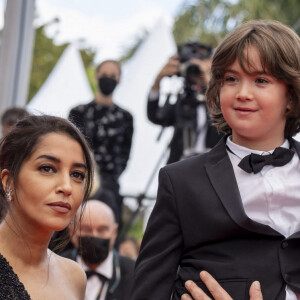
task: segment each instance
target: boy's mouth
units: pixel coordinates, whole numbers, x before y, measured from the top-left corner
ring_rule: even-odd
[[[258,110],[244,107],[237,107],[235,108],[234,109],[234,110],[242,112],[254,112]]]

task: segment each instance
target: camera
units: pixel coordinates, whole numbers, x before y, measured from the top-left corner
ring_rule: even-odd
[[[195,78],[199,78],[201,76],[202,72],[198,65],[192,63],[189,61],[193,58],[196,58],[200,60],[204,60],[210,58],[212,54],[212,47],[208,45],[202,43],[196,42],[189,42],[178,46],[178,54],[180,63],[178,76],[184,77],[187,82],[193,82]]]
[[[199,65],[191,63],[191,59],[194,58],[201,60],[205,60],[210,58],[213,50],[211,46],[197,42],[190,42],[178,46],[178,55],[180,63],[178,76],[184,77],[184,89],[183,93],[179,94],[177,105],[176,127],[186,130],[187,129],[196,135],[197,121],[197,106],[205,102],[205,98],[206,84],[201,80],[202,72]]]

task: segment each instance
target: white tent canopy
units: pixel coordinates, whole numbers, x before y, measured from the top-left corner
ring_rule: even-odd
[[[79,52],[74,45],[69,45],[65,50],[57,63],[43,85],[27,106],[27,108],[30,112],[38,114],[43,113],[63,117],[67,117],[71,108],[79,104],[93,100],[93,94],[89,84],[83,63]]]
[[[160,141],[156,142],[157,137],[161,129],[161,127],[150,122],[147,118],[146,108],[147,104],[147,96],[156,76],[164,64],[166,63],[170,56],[176,54],[176,45],[171,31],[171,27],[161,20],[140,47],[137,52],[129,62],[124,65],[123,70],[122,80],[116,94],[116,102],[130,111],[134,117],[134,130],[133,145],[129,162],[127,167],[121,178],[121,194],[134,194],[143,193],[149,181],[156,164],[169,143],[172,131],[170,128],[165,131]],[[154,176],[154,179],[148,192],[152,196],[156,196],[157,176]]]
[[[137,195],[143,192],[158,160],[162,153],[166,148],[170,140],[172,129],[169,128],[163,135],[160,141],[156,143],[156,139],[162,127],[153,124],[148,121],[146,113],[147,95],[158,72],[167,61],[170,56],[177,52],[170,26],[161,20],[140,47],[132,59],[125,64],[122,68],[122,76],[121,81],[115,93],[115,102],[122,107],[130,111],[134,118],[134,132],[132,149],[128,166],[121,178],[121,194]],[[36,95],[28,105],[28,109],[34,113],[42,113],[60,116],[67,117],[70,109],[79,104],[86,103],[93,99],[93,95],[89,86],[81,58],[79,53],[74,46],[70,45],[64,52],[49,77]],[[150,196],[155,196],[157,184],[157,177],[155,173],[153,182],[149,191]],[[164,85],[171,83],[165,80]],[[170,82],[175,82],[173,77]]]

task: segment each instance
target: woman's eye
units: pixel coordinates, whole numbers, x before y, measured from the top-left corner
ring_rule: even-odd
[[[71,174],[71,176],[77,180],[84,181],[85,177],[85,174],[82,172],[76,171]]]
[[[54,167],[47,165],[43,165],[39,167],[39,171],[43,172],[44,173],[54,173],[55,171]]]

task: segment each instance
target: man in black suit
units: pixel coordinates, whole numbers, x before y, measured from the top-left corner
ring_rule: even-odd
[[[86,205],[82,218],[80,228],[77,228],[72,238],[72,241],[76,248],[65,252],[60,255],[77,261],[83,268],[86,272],[87,276],[87,284],[85,300],[129,300],[129,294],[133,278],[134,261],[126,257],[121,256],[113,249],[117,235],[118,226],[111,208],[103,202],[96,200],[89,200]],[[72,225],[70,228],[70,235],[72,236],[74,228]],[[77,217],[79,218],[80,210]]]

